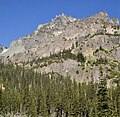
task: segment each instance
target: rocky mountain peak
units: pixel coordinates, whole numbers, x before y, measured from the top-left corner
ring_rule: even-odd
[[[100,12],[94,16],[101,17],[109,17],[107,13],[105,12]]]
[[[99,12],[99,13],[89,17],[88,19],[90,19],[94,21],[98,20],[102,20],[103,22],[110,23],[114,25],[119,25],[119,19],[117,18],[113,18],[112,20],[106,12]]]
[[[107,13],[105,12],[99,12],[99,13],[89,17],[89,18],[100,19],[107,20],[105,19],[110,19]]]
[[[70,16],[68,16],[63,13],[55,17],[55,19],[53,19],[53,23],[65,23],[75,21],[76,18],[74,18]]]

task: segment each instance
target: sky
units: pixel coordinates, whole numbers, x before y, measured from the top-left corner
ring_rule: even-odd
[[[69,16],[72,16],[78,18],[85,18],[97,13],[104,11],[108,13],[111,18],[116,17],[120,19],[120,0],[0,0],[0,45],[1,43],[4,47],[8,47],[12,41],[17,39],[22,36],[27,35],[31,33],[36,29],[39,24],[47,23],[51,21],[51,19],[55,18],[55,16],[63,13]]]

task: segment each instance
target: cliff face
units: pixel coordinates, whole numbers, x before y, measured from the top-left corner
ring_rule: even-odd
[[[0,55],[0,56],[5,59],[1,59],[6,63],[12,62],[13,63],[18,63],[19,65],[23,63],[24,61],[27,68],[32,67],[37,71],[44,73],[45,72],[51,72],[53,71],[64,75],[68,74],[72,76],[72,77],[83,81],[87,79],[88,81],[91,77],[91,76],[95,78],[95,82],[97,82],[99,75],[98,71],[99,67],[99,63],[97,66],[96,63],[102,61],[102,62],[106,61],[110,63],[115,61],[120,62],[120,27],[118,19],[110,19],[108,15],[104,12],[100,12],[100,13],[90,17],[83,19],[79,19],[68,16],[66,16],[63,14],[58,16],[49,23],[41,25],[38,26],[37,30],[35,30],[32,34],[22,37],[21,38],[17,40],[12,42],[7,50],[1,54]],[[82,53],[84,56],[85,60],[84,65],[78,59],[78,53]],[[105,67],[109,68],[110,64],[104,65],[106,64],[101,64]],[[67,49],[68,51],[69,54],[66,54]],[[74,58],[70,57],[72,56],[76,56]],[[0,52],[2,52],[2,49],[0,49]]]

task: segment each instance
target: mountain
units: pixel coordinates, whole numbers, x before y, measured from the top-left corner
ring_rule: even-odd
[[[83,19],[79,19],[64,15],[65,14],[60,15],[55,18],[50,22],[46,24],[40,25],[38,27],[32,34],[22,37],[17,40],[12,42],[8,48],[4,48],[3,46],[0,46],[0,117],[24,117],[90,117],[120,117],[120,27],[118,19],[116,18],[111,19],[106,12],[99,12],[101,13]]]
[[[31,34],[22,37],[17,40],[13,41],[10,45],[7,50],[3,51],[1,47],[0,52],[2,52],[0,55],[1,60],[6,64],[11,63],[11,62],[14,64],[23,65],[23,63],[26,68],[34,68],[35,71],[43,73],[56,72],[63,75],[69,75],[77,80],[82,81],[90,81],[92,76],[94,80],[94,82],[98,82],[99,78],[99,67],[102,66],[105,72],[110,69],[118,69],[117,67],[120,61],[120,29],[119,20],[116,18],[111,19],[108,15],[108,14],[104,12],[101,12],[97,14],[86,18],[80,19],[69,16],[64,15],[64,14],[57,16],[48,23],[46,24],[39,25],[37,29]]]

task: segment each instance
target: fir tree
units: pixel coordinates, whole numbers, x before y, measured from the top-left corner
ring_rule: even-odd
[[[77,56],[77,61],[82,63],[86,63],[84,62],[86,61],[84,55],[82,53],[78,53]]]
[[[108,92],[106,82],[106,78],[103,77],[103,73],[101,69],[100,70],[100,82],[98,88],[97,96],[98,102],[97,107],[98,113],[97,111],[98,117],[109,117],[109,110],[108,101],[107,90]]]

